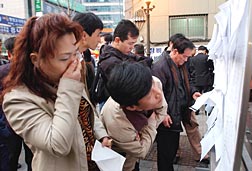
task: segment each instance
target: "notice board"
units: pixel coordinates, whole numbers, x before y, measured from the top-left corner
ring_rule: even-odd
[[[215,167],[210,170],[223,171],[236,171],[240,170],[240,165],[242,156],[242,152],[245,130],[246,120],[246,116],[248,108],[249,94],[249,83],[252,71],[252,32],[251,25],[252,15],[251,11],[252,7],[251,0],[229,0],[220,6],[220,12],[215,15],[217,23],[214,27],[214,30],[212,38],[208,45],[210,52],[208,57],[214,61],[215,69],[215,76],[214,89],[209,96],[209,100],[214,108],[208,120],[208,130],[201,142],[203,153],[213,148],[215,149]]]

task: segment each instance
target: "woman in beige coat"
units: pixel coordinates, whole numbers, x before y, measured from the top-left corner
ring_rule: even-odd
[[[78,24],[61,15],[55,14],[49,14],[39,18],[33,17],[28,20],[17,37],[15,44],[14,57],[9,74],[4,81],[4,89],[2,94],[3,100],[3,109],[10,124],[14,131],[23,138],[34,154],[32,165],[33,171],[79,171],[98,170],[90,159],[91,152],[95,139],[102,140],[103,145],[109,146],[107,134],[102,124],[96,116],[95,111],[88,98],[81,78],[84,78],[81,73],[82,66],[79,60],[79,52],[76,43],[80,40],[82,29]]]

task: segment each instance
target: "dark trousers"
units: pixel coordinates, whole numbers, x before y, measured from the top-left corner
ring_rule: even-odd
[[[10,170],[9,157],[9,150],[6,142],[0,142],[0,170],[3,171],[8,171]]]
[[[10,171],[17,171],[17,167],[19,158],[21,152],[22,146],[22,138],[19,136],[15,134],[13,134],[8,140],[9,156],[10,167]]]
[[[24,143],[23,139],[19,136],[15,134],[10,140],[9,142],[10,154],[10,163],[11,171],[15,171],[17,170],[17,166],[19,159],[20,154],[22,149],[22,143],[25,151],[25,161],[27,165],[27,171],[32,171],[32,165],[31,167],[32,162],[33,154],[26,144]]]
[[[25,152],[25,161],[27,165],[27,171],[32,171],[32,162],[33,154],[29,148],[24,142],[23,140],[23,144]]]
[[[157,159],[158,171],[174,171],[173,165],[173,161],[176,155],[177,150],[179,145],[179,142],[180,132],[164,131],[158,131],[156,139],[157,139]]]

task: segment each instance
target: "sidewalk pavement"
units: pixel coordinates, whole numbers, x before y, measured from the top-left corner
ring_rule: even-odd
[[[178,164],[174,164],[174,170],[177,171],[197,171],[204,170],[204,169],[208,170],[209,165],[202,164],[194,161],[192,157],[192,153],[191,149],[190,144],[187,139],[187,137],[185,132],[186,131],[182,132],[180,137],[181,149],[181,156],[180,160]],[[157,161],[156,152],[156,145],[154,144],[147,157],[148,160],[141,160],[140,163],[140,171],[157,171],[157,164],[156,159]],[[203,135],[207,128],[206,123],[206,115],[201,113],[200,115],[196,115],[197,120],[198,120],[200,132],[203,137]],[[24,155],[24,151],[23,149],[20,156],[19,163],[23,166],[17,171],[27,171],[27,167],[25,163]]]

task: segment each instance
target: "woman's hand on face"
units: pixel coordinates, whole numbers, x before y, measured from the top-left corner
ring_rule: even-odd
[[[79,59],[76,59],[70,64],[65,72],[62,77],[69,78],[75,80],[80,81],[81,77],[81,69],[82,67],[80,62]]]

